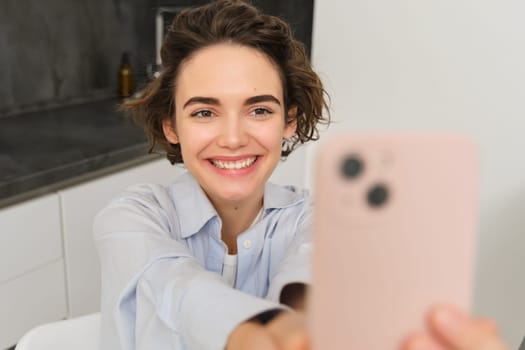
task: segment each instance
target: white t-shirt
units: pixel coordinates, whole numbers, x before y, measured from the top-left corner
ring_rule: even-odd
[[[229,284],[233,287],[235,287],[237,272],[237,254],[230,254],[226,253],[224,256],[223,267],[222,275]],[[250,228],[254,226],[260,219],[262,215],[263,210],[262,207],[254,220],[250,226]]]

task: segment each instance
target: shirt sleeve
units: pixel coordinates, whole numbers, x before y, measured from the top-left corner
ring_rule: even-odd
[[[297,283],[310,284],[311,280],[311,259],[313,247],[311,231],[312,209],[311,204],[307,201],[304,205],[303,209],[297,218],[293,227],[293,237],[288,246],[282,260],[278,265],[276,271],[270,279],[270,283],[266,299],[279,303],[281,293],[284,287],[291,283]]]
[[[98,214],[94,223],[94,236],[100,259],[102,279],[102,298],[101,309],[102,323],[101,348],[110,350],[125,349],[223,349],[230,333],[238,324],[264,311],[284,307],[275,302],[255,297],[232,288],[217,274],[207,271],[194,257],[184,243],[172,237],[169,215],[152,199],[138,196],[137,198],[122,198],[113,202]]]

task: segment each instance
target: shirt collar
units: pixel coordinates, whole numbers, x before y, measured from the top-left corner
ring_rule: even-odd
[[[264,202],[263,206],[265,212],[272,209],[281,209],[293,206],[298,204],[304,201],[308,193],[304,190],[299,190],[293,186],[285,186],[279,185],[269,182],[267,182],[265,186]]]
[[[170,188],[170,194],[177,210],[182,237],[186,238],[198,232],[213,218],[218,216],[217,212],[196,180],[188,171],[180,176]],[[269,182],[265,184],[264,203],[264,212],[263,217],[273,209],[281,209],[293,206],[304,201],[306,196],[306,191],[298,191],[295,187],[289,186],[281,186]]]
[[[173,200],[178,215],[182,238],[186,238],[196,233],[211,219],[218,216],[217,212],[196,180],[188,171],[177,178],[176,182],[170,187],[170,194]]]

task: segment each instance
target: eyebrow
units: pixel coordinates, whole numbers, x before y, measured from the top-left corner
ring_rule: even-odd
[[[257,104],[255,103],[266,102],[273,102],[279,105],[280,107],[281,103],[280,102],[275,96],[271,95],[257,95],[259,96],[254,96],[247,99],[244,104],[246,105]]]
[[[186,101],[184,105],[183,104],[183,109],[187,107],[188,105],[200,103],[205,104],[215,105],[219,105],[219,100],[215,98],[207,97],[200,97],[196,96],[198,97],[193,97]]]
[[[247,99],[244,103],[244,105],[249,105],[264,102],[274,102],[280,106],[281,102],[275,96],[267,94],[268,95],[261,95],[253,96]],[[192,104],[197,104],[199,103],[213,105],[219,105],[220,103],[217,98],[209,97],[204,97],[196,96],[187,100],[183,105],[183,109]]]

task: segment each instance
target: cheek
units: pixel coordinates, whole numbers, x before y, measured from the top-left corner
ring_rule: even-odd
[[[270,149],[280,153],[281,149],[282,142],[283,136],[283,126],[280,124],[276,125],[268,125],[257,128],[257,138],[261,144],[262,144],[268,149]]]
[[[208,135],[213,135],[216,131],[216,124],[211,122],[210,123],[202,122],[188,118],[187,120],[180,121],[179,125],[178,125],[181,135],[182,136],[191,141],[196,138],[204,138],[211,137]]]
[[[212,129],[208,128],[196,125],[197,126],[189,125],[182,125],[179,129],[179,138],[182,152],[187,154],[192,153],[197,153],[209,144],[214,139],[215,135]]]

